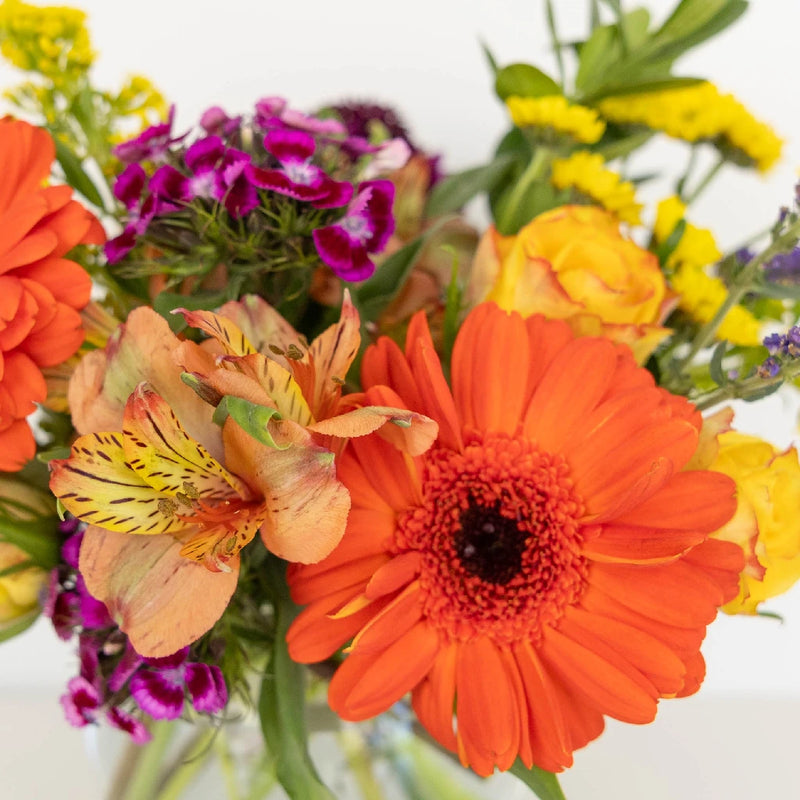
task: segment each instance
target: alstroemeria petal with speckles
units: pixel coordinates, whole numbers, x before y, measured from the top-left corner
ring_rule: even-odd
[[[193,311],[181,308],[176,309],[174,313],[180,313],[188,325],[201,330],[218,341],[229,355],[243,356],[257,352],[240,328],[231,320],[209,311],[199,310]]]
[[[165,514],[159,504],[166,496],[156,491],[132,470],[127,461],[119,433],[95,433],[80,437],[73,444],[70,459],[51,461],[50,490],[76,518],[115,532],[146,534],[177,533],[189,526],[174,515]]]
[[[251,493],[246,484],[228,471],[212,457],[202,445],[187,434],[167,403],[146,384],[140,384],[128,400],[124,414],[122,445],[129,464],[139,477],[157,491],[173,496],[182,493],[192,499],[215,499],[237,496],[250,500]]]

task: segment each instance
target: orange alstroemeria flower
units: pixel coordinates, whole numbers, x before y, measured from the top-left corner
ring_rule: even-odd
[[[213,335],[206,347],[175,338],[164,320],[148,307],[137,309],[106,349],[86,356],[71,383],[70,398],[74,421],[83,435],[76,440],[69,459],[52,462],[51,490],[71,513],[88,523],[80,555],[80,569],[90,593],[104,602],[139,654],[157,657],[169,654],[194,641],[219,619],[237,585],[240,550],[259,533],[266,547],[283,558],[310,563],[327,556],[342,537],[350,503],[349,493],[336,477],[334,454],[325,443],[375,431],[389,420],[404,426],[402,442],[414,454],[427,448],[437,433],[435,424],[410,411],[385,408],[357,409],[339,415],[340,383],[359,347],[359,320],[354,308],[346,301],[341,320],[305,349],[301,339],[278,314],[257,297],[224,306],[220,314],[183,311],[187,320]],[[225,396],[245,400],[269,412],[256,440],[231,417],[215,423],[213,406]],[[286,366],[256,350],[249,339],[286,362],[307,380],[300,384]],[[241,321],[249,331],[245,334],[226,314]]]
[[[47,397],[47,386],[41,370],[61,363],[77,351],[84,337],[79,310],[88,303],[91,289],[91,277],[76,263],[63,256],[78,244],[103,243],[105,236],[98,220],[72,197],[70,186],[45,186],[55,155],[53,140],[47,132],[24,122],[6,118],[0,120],[0,301],[0,471],[17,471],[35,455],[36,444],[25,418]]]
[[[719,607],[736,595],[743,554],[736,546],[707,537],[735,512],[734,483],[719,472],[682,470],[697,446],[701,417],[690,403],[655,386],[650,373],[636,366],[630,348],[599,337],[574,338],[567,323],[509,313],[486,303],[472,311],[458,333],[452,359],[452,389],[447,385],[423,315],[413,317],[404,351],[385,337],[366,352],[361,376],[366,396],[393,391],[404,405],[438,421],[440,437],[425,454],[409,458],[376,436],[351,441],[339,464],[339,478],[350,492],[353,503],[343,541],[327,559],[313,566],[291,565],[288,576],[293,599],[306,607],[287,633],[290,656],[301,662],[320,662],[349,641],[348,655],[330,682],[329,704],[343,719],[361,720],[383,712],[410,690],[415,713],[433,737],[481,775],[521,762],[556,772],[571,764],[573,751],[600,735],[606,715],[638,724],[653,720],[659,698],[694,693],[705,675],[699,646]]]

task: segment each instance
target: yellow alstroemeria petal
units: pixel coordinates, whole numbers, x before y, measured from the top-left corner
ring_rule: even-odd
[[[148,385],[144,383],[138,385],[126,404],[123,425],[122,447],[129,464],[139,477],[158,492],[173,496],[184,494],[189,499],[215,499],[237,496],[251,500],[252,494],[245,483],[225,469],[202,445],[187,434],[167,403]]]
[[[236,502],[224,501],[214,508],[202,509],[193,515],[192,520],[203,520],[206,524],[217,517],[221,521],[213,527],[206,527],[186,541],[179,554],[183,557],[202,564],[208,569],[214,572],[230,572],[229,562],[252,540],[265,519],[267,512],[263,504],[244,506],[236,508]]]
[[[173,514],[167,496],[158,492],[135,473],[128,464],[119,433],[96,433],[79,437],[73,445],[70,459],[51,461],[50,489],[68,511],[81,520],[119,533],[155,534],[180,532],[190,526]]]

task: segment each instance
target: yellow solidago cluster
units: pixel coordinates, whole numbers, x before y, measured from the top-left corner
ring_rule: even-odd
[[[57,85],[74,79],[75,75],[86,72],[92,63],[95,55],[91,48],[89,35],[85,25],[86,14],[82,11],[68,7],[40,7],[24,3],[19,0],[5,0],[0,7],[0,51],[7,60],[22,70],[39,73]]]
[[[676,138],[691,142],[708,140],[729,151],[732,160],[745,165],[753,165],[763,172],[771,168],[781,155],[782,141],[768,125],[758,120],[733,95],[720,93],[712,83],[704,82],[692,86],[653,92],[611,97],[599,103],[599,109],[606,119],[615,123],[643,125]]]
[[[719,260],[722,256],[710,231],[687,224],[679,242],[669,257],[665,266],[672,273],[671,282],[672,288],[680,294],[679,307],[701,324],[709,323],[727,297],[727,290],[722,280],[708,275],[705,269]],[[717,336],[735,345],[758,346],[761,342],[759,321],[746,309],[741,306],[734,306],[725,317],[717,331]],[[684,215],[686,207],[677,197],[669,197],[659,204],[653,233],[656,241],[660,243],[667,240]]]
[[[568,136],[581,143],[590,144],[597,142],[602,136],[605,130],[605,124],[594,110],[583,106],[571,104],[561,95],[550,95],[538,97],[524,97],[512,96],[505,101],[514,124],[518,127],[541,129],[544,133],[554,133]]]
[[[573,189],[616,216],[619,220],[634,225],[639,224],[642,205],[636,202],[635,189],[632,183],[622,180],[618,174],[604,167],[604,160],[600,154],[594,154],[587,151],[579,151],[564,159],[557,159],[552,163],[551,182],[558,189]]]
[[[134,75],[126,82],[113,102],[118,116],[132,116],[137,118],[143,126],[151,125],[168,114],[168,104],[161,93],[149,79],[140,75]]]

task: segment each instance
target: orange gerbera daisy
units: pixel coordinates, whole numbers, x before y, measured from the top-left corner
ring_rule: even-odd
[[[45,186],[56,153],[53,141],[47,132],[22,121],[3,118],[0,122],[0,315],[0,471],[19,470],[35,453],[35,441],[25,418],[46,398],[47,388],[41,369],[62,363],[78,350],[84,335],[78,310],[88,304],[91,288],[90,277],[78,264],[62,257],[76,245],[83,243],[101,243],[104,239],[103,229],[93,215],[72,198],[70,186]]]
[[[697,446],[701,417],[691,404],[656,387],[649,373],[635,364],[630,349],[601,338],[574,338],[566,323],[508,313],[484,303],[468,316],[457,337],[452,360],[452,393],[446,382],[423,315],[416,315],[409,329],[405,353],[384,337],[364,355],[365,401],[404,405],[438,421],[440,436],[430,451],[412,458],[376,437],[352,440],[340,463],[338,476],[351,492],[352,505],[344,539],[330,556],[315,566],[290,565],[289,580],[294,601],[307,606],[288,631],[289,653],[301,663],[324,660],[352,638],[349,654],[330,681],[329,703],[344,719],[361,720],[384,711],[410,690],[416,715],[434,738],[482,775],[510,767],[518,756],[524,764],[556,772],[571,764],[573,751],[601,734],[604,715],[639,724],[653,720],[658,698],[694,693],[705,674],[699,646],[719,606],[736,595],[743,553],[728,543],[707,538],[735,512],[734,483],[721,473],[682,470]]]

